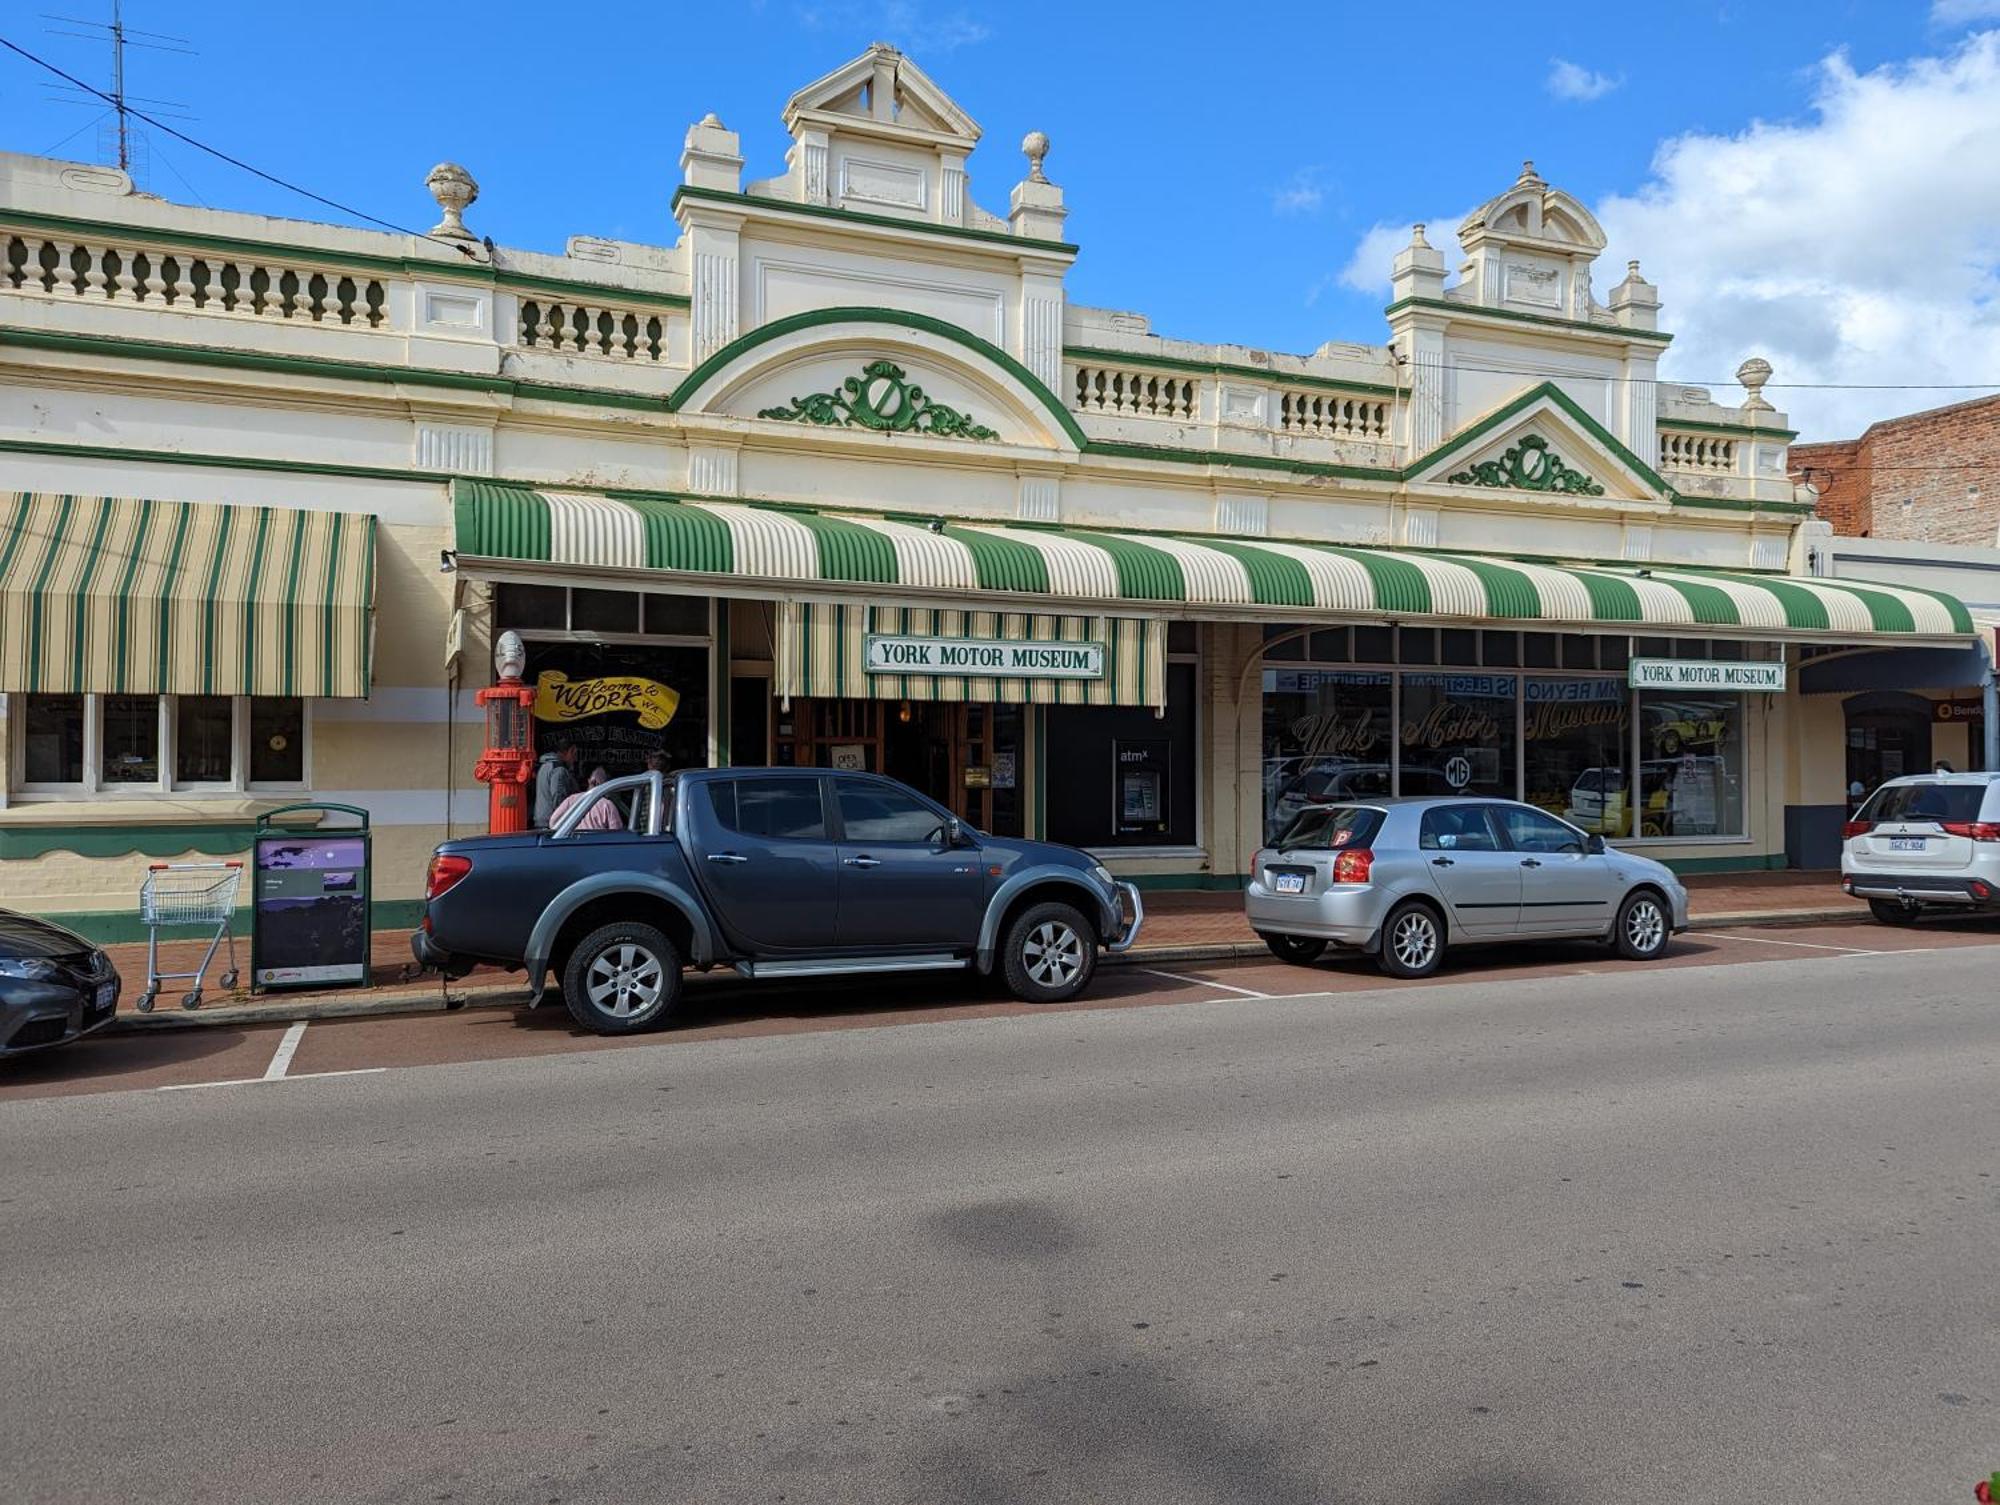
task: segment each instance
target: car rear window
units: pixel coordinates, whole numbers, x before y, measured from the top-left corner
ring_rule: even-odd
[[[1365,807],[1337,806],[1311,809],[1300,812],[1285,829],[1275,844],[1278,850],[1334,850],[1367,846],[1380,828],[1383,816],[1381,811]]]
[[[1873,822],[1916,821],[1971,822],[1978,820],[1987,789],[1985,784],[1963,783],[1919,782],[1887,785],[1877,790],[1860,812],[1856,819]]]

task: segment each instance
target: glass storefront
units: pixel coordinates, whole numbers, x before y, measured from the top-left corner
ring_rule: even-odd
[[[1549,633],[1356,627],[1311,631],[1271,628],[1263,675],[1263,806],[1267,841],[1310,804],[1346,798],[1458,793],[1522,799],[1593,833],[1626,840],[1737,837],[1744,834],[1745,695],[1636,692],[1626,685],[1632,645],[1624,638]],[[1689,659],[1743,660],[1766,650],[1737,642],[1645,642],[1644,649]]]

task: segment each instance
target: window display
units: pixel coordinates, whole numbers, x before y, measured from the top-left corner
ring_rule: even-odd
[[[1387,672],[1268,667],[1263,674],[1263,804],[1267,840],[1276,838],[1306,805],[1325,799],[1377,797],[1391,793],[1392,676]]]
[[[1745,829],[1741,781],[1744,737],[1744,698],[1734,694],[1707,698],[1644,692],[1639,696],[1641,776],[1638,812],[1642,835],[1666,837],[1741,835]]]
[[[1629,794],[1630,692],[1621,680],[1597,678],[1528,677],[1524,685],[1524,796],[1526,801],[1559,816],[1586,831],[1608,837],[1630,837],[1632,801]]]
[[[1403,675],[1401,702],[1401,765],[1399,791],[1403,794],[1471,794],[1513,798],[1516,786],[1515,676],[1508,675],[1415,673]]]

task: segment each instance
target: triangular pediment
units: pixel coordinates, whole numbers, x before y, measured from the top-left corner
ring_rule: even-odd
[[[1554,383],[1543,383],[1470,423],[1410,467],[1407,476],[1411,485],[1577,501],[1639,501],[1670,504],[1673,493],[1663,478]]]
[[[940,137],[957,138],[969,146],[980,139],[981,129],[911,58],[886,44],[876,43],[862,54],[795,93],[787,103],[783,119],[788,130],[796,132],[800,120],[826,116],[876,135],[906,134],[930,140]]]

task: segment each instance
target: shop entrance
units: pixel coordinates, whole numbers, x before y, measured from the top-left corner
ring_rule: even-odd
[[[1899,692],[1877,692],[1850,697],[1846,703],[1847,765],[1850,798],[1857,787],[1864,796],[1889,779],[1907,774],[1928,773],[1932,767],[1932,707],[1928,698]]]
[[[799,698],[775,713],[772,758],[777,765],[859,769],[883,773],[922,791],[976,828],[1006,837],[1024,835],[1021,781],[1023,712],[1019,706],[978,703]]]

